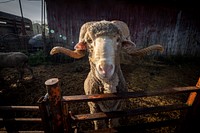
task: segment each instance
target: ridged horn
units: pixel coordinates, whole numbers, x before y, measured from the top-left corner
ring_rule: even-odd
[[[148,53],[148,52],[155,51],[160,51],[162,53],[164,50],[163,46],[159,44],[156,44],[142,49],[132,51],[128,51],[128,54],[135,56],[142,56]]]
[[[71,57],[74,58],[78,59],[84,57],[85,56],[85,52],[87,51],[83,50],[76,50],[78,49],[74,50],[74,51],[63,47],[57,46],[55,48],[54,46],[50,52],[51,56],[52,55],[59,53],[62,53]]]

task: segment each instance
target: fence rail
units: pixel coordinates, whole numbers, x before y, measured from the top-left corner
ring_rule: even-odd
[[[0,106],[0,110],[3,111],[39,111],[39,106]]]
[[[163,112],[167,112],[177,110],[183,110],[184,112],[180,119],[175,119],[145,123],[141,123],[143,128],[149,128],[157,126],[162,127],[167,125],[174,124],[179,125],[177,131],[181,132],[194,131],[198,130],[198,125],[196,121],[200,119],[200,77],[196,85],[197,86],[177,87],[165,89],[161,89],[158,91],[144,91],[121,93],[103,94],[85,95],[63,96],[61,94],[61,90],[58,78],[53,78],[46,81],[45,83],[47,91],[46,95],[41,97],[38,101],[39,106],[0,106],[0,111],[2,115],[0,119],[0,124],[4,124],[8,132],[12,132],[13,130],[10,122],[15,123],[43,123],[43,131],[36,131],[34,132],[57,133],[61,133],[84,132],[123,132],[127,130],[137,129],[142,126],[133,125],[118,127],[114,128],[102,129],[90,131],[79,131],[78,129],[79,127],[75,124],[74,128],[74,123],[78,123],[83,121],[87,121],[103,119],[114,118],[119,117],[134,116],[146,114],[150,114]],[[175,94],[182,94],[185,93],[189,94],[187,101],[180,104],[176,104],[150,107],[142,107],[130,110],[121,111],[103,112],[96,113],[92,114],[73,114],[73,112],[69,111],[69,103],[80,102],[86,102],[91,101],[95,102],[105,100],[111,100],[124,99],[144,97],[161,96]],[[17,118],[7,115],[11,112],[39,112],[41,117],[39,118]]]
[[[30,115],[24,118],[25,117],[19,117],[20,112],[21,114],[21,115],[28,112],[29,113],[35,113],[40,114],[39,106],[0,106],[0,113],[2,118],[0,118],[0,125],[4,125],[8,133],[19,132],[26,132],[24,131],[18,131],[19,128],[22,128],[18,126],[21,125],[25,124],[30,127],[30,129],[32,128],[32,124],[42,124],[42,120],[40,116],[34,118]],[[40,132],[42,131],[38,131],[38,133]],[[0,131],[0,132],[4,132],[2,131]]]
[[[101,94],[85,95],[81,95],[67,96],[63,96],[62,102],[86,102],[91,101],[96,102],[94,101],[111,100],[124,99],[133,98],[146,97],[153,96],[157,96],[173,94],[178,94],[182,93],[195,92],[200,91],[198,87],[194,86],[189,86],[187,87],[177,87],[165,89],[161,89],[156,91],[143,91],[131,92],[117,93]]]

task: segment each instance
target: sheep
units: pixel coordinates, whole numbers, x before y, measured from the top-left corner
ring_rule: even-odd
[[[126,82],[121,69],[120,64],[120,55],[121,51],[125,50],[128,54],[137,55],[143,55],[149,52],[154,50],[163,51],[163,47],[160,45],[153,45],[149,47],[139,50],[136,49],[135,43],[131,42],[129,29],[126,23],[121,21],[116,20],[114,21],[109,21],[104,20],[100,21],[96,21],[88,22],[83,25],[80,30],[79,41],[75,46],[75,51],[66,48],[57,46],[53,47],[49,54],[53,55],[58,53],[62,53],[74,58],[81,58],[85,56],[87,49],[88,53],[90,66],[90,70],[84,82],[84,90],[86,95],[94,94],[113,93],[121,93],[129,91],[126,86]],[[116,111],[122,110],[122,100],[107,100],[109,101],[93,102],[88,102],[89,107],[90,109],[90,113]],[[105,128],[107,124],[108,127],[115,127],[119,125],[118,119],[112,119],[107,123],[102,120],[94,121],[94,128],[96,129]]]
[[[22,79],[24,75],[24,70],[26,69],[30,71],[33,79],[33,71],[28,64],[28,56],[21,52],[0,52],[0,67],[1,69],[6,68],[16,68],[19,73],[19,80],[23,80]]]

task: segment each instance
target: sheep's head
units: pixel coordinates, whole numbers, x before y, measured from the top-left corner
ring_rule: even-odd
[[[120,53],[121,47],[129,45],[134,46],[136,46],[131,41],[125,40],[123,38],[121,30],[115,25],[112,23],[108,21],[99,21],[101,22],[96,22],[87,27],[86,31],[81,40],[75,47],[76,50],[84,50],[86,47],[89,53],[89,58],[90,62],[94,67],[96,76],[100,78],[106,79],[110,79],[112,76],[115,70],[116,66],[120,64]],[[84,43],[85,47],[82,47]]]
[[[152,51],[156,50],[163,51],[163,47],[160,45],[153,45],[149,47],[140,50],[136,50],[135,45],[131,40],[130,38],[130,34],[128,26],[124,22],[120,21],[107,21],[103,20],[103,21],[92,22],[88,22],[84,24],[81,28],[80,32],[79,41],[75,46],[73,51],[62,47],[58,47],[58,46],[53,48],[50,53],[52,55],[58,53],[63,53],[71,57],[76,58],[81,58],[85,56],[86,51],[90,52],[89,53],[89,57],[90,63],[95,71],[95,74],[100,78],[106,79],[110,79],[115,71],[116,71],[116,65],[117,67],[120,63],[120,57],[121,49],[123,49],[129,54],[138,56],[139,55],[144,55],[149,52]]]

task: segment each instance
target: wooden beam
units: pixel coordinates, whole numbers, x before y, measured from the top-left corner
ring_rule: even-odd
[[[43,131],[17,131],[17,133],[46,133]],[[1,131],[1,133],[9,133],[6,131]]]
[[[39,111],[39,106],[0,106],[0,111]]]
[[[85,95],[81,95],[67,96],[63,96],[62,102],[80,102],[97,101],[108,100],[125,99],[131,98],[144,97],[152,96],[167,95],[171,94],[186,93],[191,92],[200,91],[200,87],[192,86],[188,86],[190,87],[177,87],[166,89],[160,89],[156,91],[140,91],[136,92],[118,93],[101,94]]]
[[[197,93],[198,92],[191,92],[187,100],[187,104],[191,106],[192,106],[193,103],[196,97]],[[200,88],[200,77],[197,83],[196,82],[196,87]]]
[[[174,104],[176,105],[171,105],[161,106],[145,108],[138,108],[133,110],[123,111],[106,112],[102,112],[91,114],[72,115],[72,119],[75,121],[81,121],[90,120],[94,120],[110,118],[116,118],[120,117],[133,116],[145,114],[149,114],[162,112],[166,112],[176,110],[189,109],[187,108],[191,107],[186,104],[176,104],[178,105]]]
[[[0,122],[6,121],[7,122],[13,123],[14,122],[20,122],[24,123],[27,122],[25,123],[29,122],[33,123],[31,122],[35,123],[42,122],[41,118],[10,118],[6,119],[0,118]]]

